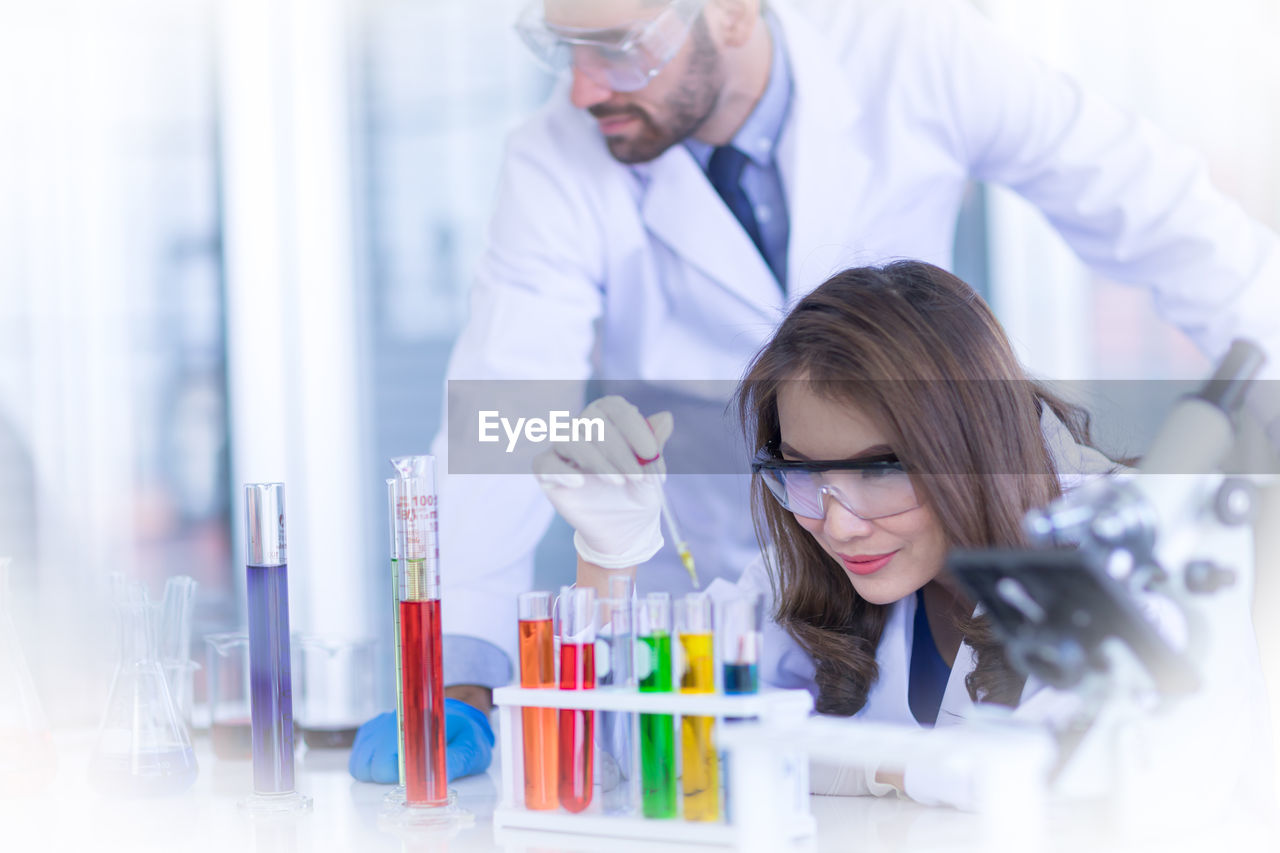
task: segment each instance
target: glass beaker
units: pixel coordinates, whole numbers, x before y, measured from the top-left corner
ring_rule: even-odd
[[[375,665],[375,641],[335,639],[312,635],[300,635],[295,642],[295,723],[309,749],[346,749],[352,746],[358,726],[378,713],[374,683]]]
[[[113,680],[97,743],[90,762],[90,780],[101,792],[114,795],[141,796],[178,793],[189,787],[195,780],[198,770],[188,731],[180,719],[157,655],[156,636],[157,608],[148,603],[145,589],[139,584],[131,587],[126,599],[117,603],[120,631],[120,657]]]
[[[14,796],[22,793],[38,791],[48,786],[56,775],[56,755],[49,730],[12,620],[8,583],[10,558],[0,558],[0,694],[5,698],[0,704],[0,796]]]
[[[194,673],[201,668],[199,663],[189,660],[165,659],[161,665],[166,678],[178,717],[188,731],[188,736],[193,731],[192,724],[194,684]]]
[[[208,695],[210,714],[210,738],[214,753],[219,759],[246,760],[252,757],[250,698],[249,642],[246,631],[213,634],[205,636]]]
[[[195,671],[201,667],[190,659],[190,622],[198,582],[188,576],[175,576],[168,579],[165,584],[160,626],[157,638],[158,654],[179,716],[190,734],[192,726],[193,684]]]

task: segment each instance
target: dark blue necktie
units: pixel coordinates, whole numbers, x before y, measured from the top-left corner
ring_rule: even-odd
[[[731,145],[714,148],[707,170],[709,180],[749,236],[768,266],[768,257],[764,249],[760,228],[752,206],[740,182],[749,157]]]
[[[916,590],[916,612],[914,617],[912,651],[909,667],[909,708],[920,725],[932,727],[935,723],[951,672],[938,650],[929,627],[922,590]]]

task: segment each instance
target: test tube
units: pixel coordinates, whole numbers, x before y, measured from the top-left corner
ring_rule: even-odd
[[[451,803],[447,785],[439,569],[438,527],[434,456],[402,456],[391,460],[399,475],[395,488],[403,710],[405,805],[410,809],[442,807]]]
[[[684,818],[688,821],[716,821],[720,819],[718,759],[713,740],[714,717],[684,715],[681,722]],[[676,627],[683,658],[680,693],[715,693],[715,660],[712,625],[712,600],[704,595],[688,595],[677,601]]]
[[[626,690],[635,690],[633,606],[632,583],[630,577],[616,576],[609,580],[610,597],[600,601],[598,611],[600,625],[596,647],[602,651],[604,660],[597,659],[597,686]],[[636,810],[633,765],[635,713],[604,711],[599,714],[597,766],[596,776],[602,791],[602,805],[605,814],[629,814]]]
[[[560,595],[558,632],[560,640],[560,690],[594,689],[596,685],[594,656],[595,646],[595,596],[592,587],[573,588],[563,587]],[[559,802],[567,810],[574,813],[583,811],[591,802],[593,791],[593,743],[594,711],[562,708],[559,713],[558,751],[559,755]]]
[[[759,667],[763,646],[762,623],[763,603],[760,595],[729,599],[719,604],[717,637],[719,642],[723,690],[726,695],[756,694],[759,689]],[[734,821],[730,810],[733,798],[729,792],[730,779],[729,756],[721,755],[725,790],[725,818],[728,823]],[[740,722],[743,718],[727,717],[724,722],[729,725]]]
[[[289,812],[309,809],[312,801],[294,790],[294,746],[287,578],[287,560],[284,489],[282,483],[246,484],[248,626],[250,662],[250,708],[253,763],[254,795],[240,803],[245,810],[267,812]]]
[[[534,810],[552,810],[558,807],[557,721],[555,708],[522,708],[525,807]],[[522,593],[518,597],[518,632],[521,688],[554,688],[556,684],[553,629],[551,614],[551,593],[543,591]]]
[[[394,660],[398,758],[398,785],[385,798],[394,803],[404,802],[405,792],[405,743],[401,629],[400,620],[399,547],[401,526],[396,508],[397,478],[386,478],[388,496],[388,525],[390,537],[389,549],[391,572],[391,598],[393,621],[392,641]]]
[[[723,689],[726,695],[755,694],[759,689],[759,664],[762,651],[762,597],[758,596],[725,600],[720,606],[720,617],[718,633],[720,641]]]
[[[674,719],[670,714],[640,714],[642,811],[645,818],[675,818],[677,812]],[[651,593],[638,603],[637,624],[640,643],[637,647],[637,671],[640,693],[670,693],[673,688],[671,657],[671,603],[668,593]]]

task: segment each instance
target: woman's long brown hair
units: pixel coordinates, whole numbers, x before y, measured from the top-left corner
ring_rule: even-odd
[[[856,405],[888,433],[894,452],[909,467],[918,496],[936,514],[951,548],[995,547],[1024,545],[1021,520],[1029,509],[1047,504],[1061,492],[1040,424],[1042,406],[1050,408],[1079,442],[1088,443],[1088,416],[1028,380],[996,318],[970,286],[944,270],[926,263],[903,261],[879,268],[850,269],[833,277],[800,301],[753,361],[738,391],[737,404],[750,449],[758,452],[781,439],[776,399],[784,382],[807,381],[812,392],[832,401]],[[875,654],[890,609],[858,597],[844,571],[768,492],[757,475],[752,485],[752,518],[768,566],[778,621],[814,659],[819,711],[851,716],[862,708],[878,673]],[[976,665],[965,682],[973,700],[1016,705],[1024,680],[1007,665],[1001,647],[983,618],[959,620],[961,632],[976,654]]]

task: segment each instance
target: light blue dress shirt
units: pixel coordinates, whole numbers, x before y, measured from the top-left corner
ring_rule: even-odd
[[[746,121],[730,143],[749,158],[741,179],[741,186],[751,203],[760,229],[766,261],[785,290],[787,273],[787,250],[789,238],[789,219],[785,193],[775,154],[790,108],[793,88],[789,63],[779,25],[771,13],[766,13],[765,20],[769,29],[773,46],[770,76],[765,91]],[[689,138],[684,143],[706,173],[714,149],[712,145]]]

